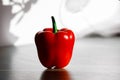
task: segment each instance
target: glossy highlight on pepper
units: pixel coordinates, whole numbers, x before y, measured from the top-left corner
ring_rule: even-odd
[[[38,56],[40,61],[43,66],[50,69],[55,68],[63,68],[68,65],[71,59],[74,45],[75,37],[73,32],[72,31],[72,30],[64,28],[59,30],[58,31],[57,26],[54,18],[52,15],[51,19],[52,17],[53,28],[46,28],[42,30],[44,31],[40,31],[36,33],[35,38],[35,43],[37,48]]]

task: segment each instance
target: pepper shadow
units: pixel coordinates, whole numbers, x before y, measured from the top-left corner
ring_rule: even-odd
[[[44,71],[43,72],[41,76],[40,80],[72,80],[70,75],[68,71],[64,69],[47,69]]]

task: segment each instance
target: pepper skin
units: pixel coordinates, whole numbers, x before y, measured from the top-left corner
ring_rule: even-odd
[[[74,33],[71,30],[64,28],[56,31],[58,32],[54,33],[54,27],[53,29],[51,28],[45,28],[42,32],[40,31],[36,33],[35,38],[35,43],[37,48],[38,56],[40,61],[43,66],[50,69],[55,68],[62,68],[66,66],[67,66],[71,59],[72,55],[73,48],[75,39]],[[54,26],[54,22],[53,20],[53,24]]]

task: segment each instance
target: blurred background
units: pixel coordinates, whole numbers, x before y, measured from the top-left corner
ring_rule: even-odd
[[[15,46],[28,44],[33,43],[34,43],[34,37],[36,33],[37,32],[47,27],[52,27],[51,16],[54,16],[56,20],[57,24],[57,25],[59,29],[65,27],[73,30],[75,34],[76,38],[76,39],[88,37],[95,37],[97,36],[106,38],[111,37],[119,37],[120,35],[120,1],[118,0],[0,0],[0,46],[2,46],[15,45]]]

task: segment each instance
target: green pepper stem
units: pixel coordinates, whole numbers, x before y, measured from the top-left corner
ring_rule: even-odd
[[[56,22],[53,16],[50,18],[52,18],[52,22],[53,28],[53,33],[57,33],[57,27]]]

